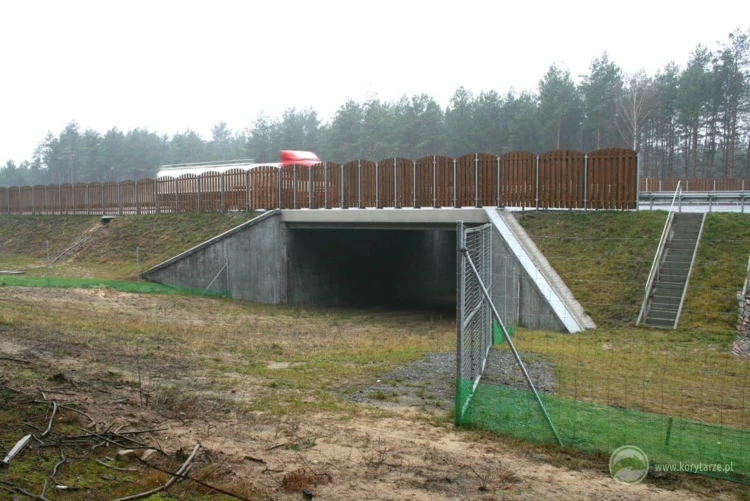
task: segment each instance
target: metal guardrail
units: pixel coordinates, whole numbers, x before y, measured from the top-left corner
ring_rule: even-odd
[[[739,206],[744,214],[745,205],[750,198],[750,191],[703,191],[687,192],[681,190],[677,200],[680,211],[683,204],[688,205],[708,205],[710,213],[713,206]],[[639,192],[639,199],[641,209],[644,204],[649,204],[649,209],[653,209],[654,205],[667,205],[673,197],[673,192]]]
[[[674,216],[674,210],[675,201],[682,195],[681,182],[678,182],[677,186],[673,195],[668,214],[652,265],[645,288],[644,295],[644,299],[635,325],[638,326],[641,320],[645,321],[645,317],[649,304],[649,299],[663,256],[664,250]]]

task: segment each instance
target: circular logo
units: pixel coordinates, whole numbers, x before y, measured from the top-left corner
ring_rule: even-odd
[[[649,463],[646,455],[643,450],[635,446],[626,445],[616,449],[610,457],[609,466],[610,473],[613,478],[619,482],[627,484],[636,484],[642,481],[647,475]]]

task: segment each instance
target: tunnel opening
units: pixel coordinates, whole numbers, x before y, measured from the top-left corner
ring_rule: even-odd
[[[311,229],[289,229],[287,233],[287,256],[288,304],[321,307],[344,307],[422,310],[440,311],[442,315],[455,315],[456,299],[456,231],[424,229]]]

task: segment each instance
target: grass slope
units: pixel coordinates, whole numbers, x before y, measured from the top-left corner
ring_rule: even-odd
[[[643,291],[667,213],[660,211],[628,212],[602,211],[585,212],[537,212],[518,215],[518,220],[598,326],[625,326],[635,322],[643,296]]]
[[[715,332],[724,332],[733,328],[737,320],[737,304],[736,295],[743,288],[750,249],[750,215],[742,214],[714,214],[707,215],[702,236],[684,305],[680,326]]]
[[[50,241],[50,255],[53,259],[86,236],[91,237],[57,263],[51,272],[52,276],[135,280],[136,276],[136,248],[140,248],[141,270],[144,270],[212,237],[255,217],[257,213],[187,213],[131,216],[118,216],[106,225],[101,225],[99,216],[3,216],[0,220],[0,269],[24,268],[30,276],[46,274],[46,267],[36,267],[44,264],[45,241]]]

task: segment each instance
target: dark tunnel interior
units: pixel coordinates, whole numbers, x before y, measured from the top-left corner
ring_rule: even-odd
[[[293,305],[316,306],[377,307],[375,308],[438,310],[454,314],[456,303],[456,231],[430,230],[373,229],[290,229],[287,234],[288,302]]]

